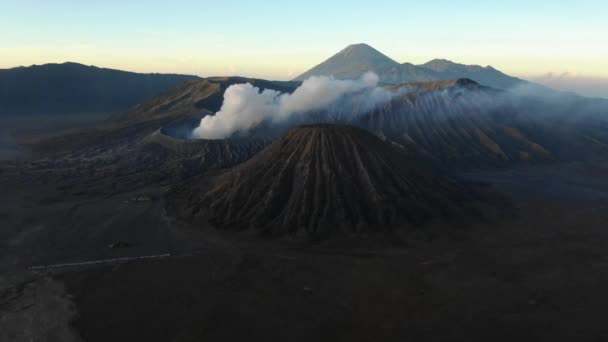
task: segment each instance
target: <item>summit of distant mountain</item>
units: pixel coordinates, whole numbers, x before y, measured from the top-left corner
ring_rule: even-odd
[[[456,63],[445,59],[435,59],[424,64],[417,66],[437,73],[438,79],[470,78],[481,84],[503,89],[507,89],[522,83],[522,80],[514,77],[509,76],[497,70],[491,66],[484,67],[477,65],[468,65]]]
[[[421,65],[419,66],[438,72],[454,72],[459,71],[466,72],[474,70],[480,70],[488,68],[492,68],[489,66],[485,68],[477,65],[466,65],[452,62],[452,61],[444,59],[435,59]]]
[[[312,76],[317,76],[321,75],[332,76],[339,79],[350,79],[357,78],[367,71],[372,71],[399,66],[399,63],[391,59],[372,47],[366,44],[354,44],[348,46],[322,63],[318,65],[294,79],[295,80],[304,80]]]
[[[0,69],[0,115],[25,114],[80,114],[109,113],[122,111],[148,98],[165,91],[185,81],[199,79],[195,76],[171,74],[144,74],[84,65],[79,63],[67,62],[60,64],[53,64],[37,65],[7,69]]]
[[[347,47],[327,60],[299,76],[294,80],[304,80],[311,76],[332,76],[339,79],[356,79],[369,70],[379,75],[381,83],[398,84],[408,82],[419,82],[454,79],[470,79],[480,84],[500,89],[509,89],[525,81],[505,74],[490,66],[466,65],[443,59],[436,59],[421,65],[416,65],[409,63],[399,64],[367,44],[356,44]]]

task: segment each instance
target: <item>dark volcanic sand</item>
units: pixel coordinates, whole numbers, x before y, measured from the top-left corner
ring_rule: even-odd
[[[0,333],[0,339],[8,341],[29,340],[15,333],[20,325],[35,337],[59,336],[56,341],[79,337],[86,341],[274,341],[419,341],[423,340],[512,341],[602,341],[608,339],[608,292],[608,203],[601,195],[576,203],[565,199],[593,191],[607,193],[606,165],[553,165],[531,171],[519,170],[507,178],[513,185],[507,186],[519,209],[517,217],[456,228],[448,224],[412,233],[405,246],[361,248],[361,241],[305,246],[278,240],[264,241],[220,236],[207,229],[194,231],[164,216],[161,189],[142,189],[149,200],[129,202],[133,194],[53,200],[49,190],[30,184],[15,184],[10,169],[3,169],[0,198],[0,218],[2,222],[0,325],[12,326]],[[165,253],[174,254],[168,258],[31,273],[26,268],[34,264]],[[484,179],[504,187],[505,172],[483,172]],[[110,249],[107,244],[122,240],[132,243],[132,247]],[[541,177],[553,191],[532,191]],[[24,279],[35,279],[23,288]],[[569,179],[568,183],[550,180]]]

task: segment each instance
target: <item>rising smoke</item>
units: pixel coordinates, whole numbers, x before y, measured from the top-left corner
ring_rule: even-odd
[[[225,92],[223,104],[220,110],[214,116],[207,116],[202,119],[200,125],[192,133],[194,138],[209,139],[221,139],[226,138],[239,131],[247,130],[263,122],[269,122],[273,124],[283,123],[292,119],[298,115],[323,109],[345,99],[350,94],[358,93],[360,98],[366,99],[363,105],[370,108],[378,104],[389,101],[394,94],[378,85],[379,77],[372,72],[364,74],[359,80],[337,80],[332,77],[320,76],[313,76],[306,80],[291,95],[268,89],[262,91],[248,83],[231,85]]]
[[[306,80],[292,94],[282,93],[271,89],[262,90],[249,84],[234,84],[225,91],[223,105],[215,115],[204,117],[197,128],[191,133],[191,138],[210,139],[221,139],[229,137],[240,131],[246,131],[263,123],[272,126],[284,128],[305,123],[355,123],[360,116],[371,112],[377,107],[407,93],[419,91],[425,87],[414,85],[402,85],[391,90],[378,86],[378,76],[373,73],[366,73],[358,80],[340,80],[324,76],[314,76]],[[411,107],[406,105],[394,107],[390,110],[404,117],[414,117],[419,115],[427,121],[431,116],[438,124],[441,120],[470,117],[474,115],[516,120],[521,123],[532,120],[563,120],[568,122],[596,120],[601,118],[602,125],[608,121],[607,116],[598,115],[608,112],[608,101],[587,99],[554,91],[531,83],[524,83],[505,92],[469,89],[466,85],[450,88],[428,90],[419,93]],[[506,113],[518,113],[518,115],[506,115]]]

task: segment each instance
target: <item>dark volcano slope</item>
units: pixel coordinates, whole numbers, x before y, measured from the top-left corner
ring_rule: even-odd
[[[104,124],[94,128],[69,132],[44,139],[29,146],[36,158],[24,165],[24,173],[29,180],[45,183],[52,183],[69,192],[96,191],[108,192],[125,191],[139,186],[177,182],[194,175],[200,175],[209,171],[233,166],[248,159],[269,144],[272,140],[262,137],[252,137],[248,139],[208,140],[187,140],[181,139],[189,134],[202,117],[220,108],[224,89],[235,83],[249,82],[263,88],[271,88],[285,92],[292,91],[298,82],[275,82],[235,77],[225,78],[212,78],[188,82],[132,108],[127,112],[114,116]]]
[[[31,161],[23,166],[23,176],[34,182],[53,184],[67,193],[113,193],[122,192],[150,185],[158,186],[177,183],[195,175],[201,175],[214,170],[231,167],[245,161],[271,143],[271,140],[257,139],[191,140],[181,140],[165,135],[160,130],[130,145],[121,145],[88,153],[79,153],[61,158],[47,158]]]
[[[354,125],[363,128],[404,147],[411,153],[441,165],[463,168],[483,166],[504,166],[519,162],[538,162],[552,160],[553,154],[525,133],[528,128],[535,129],[510,102],[504,92],[482,86],[470,80],[460,80],[412,83],[387,88],[397,94],[393,99],[370,110],[355,101],[347,105],[339,104],[332,106],[325,111],[310,114],[301,117],[301,124],[310,124],[320,122]]]
[[[291,92],[298,86],[299,82],[270,81],[238,77],[213,77],[211,78],[189,81],[139,104],[122,113],[114,115],[107,122],[92,129],[83,129],[46,138],[31,144],[27,147],[37,156],[54,154],[87,155],[136,143],[160,129],[166,134],[181,139],[189,138],[190,134],[204,116],[212,114],[220,109],[222,104],[224,91],[231,85],[239,83],[249,83],[261,89],[271,89],[283,92]]]
[[[336,234],[347,234],[385,230],[398,225],[419,224],[430,219],[465,213],[478,194],[469,188],[420,167],[411,161],[402,150],[381,140],[367,131],[350,126],[314,125],[293,129],[247,162],[213,179],[197,179],[177,187],[168,194],[169,211],[191,220],[206,219],[216,227],[245,230],[252,229],[271,236],[294,235],[315,238]]]
[[[231,167],[247,160],[272,142],[267,139],[234,139],[212,140],[181,140],[165,135],[161,131],[157,131],[142,141],[130,151],[128,158],[124,158],[117,170],[121,170],[124,175],[131,175],[134,181],[139,182],[143,181],[142,177],[151,178],[144,183],[150,184],[165,180],[180,181],[193,176],[203,174],[208,171]]]
[[[234,84],[249,83],[262,90],[269,89],[291,94],[301,82],[291,81],[270,81],[258,79],[239,77],[212,77],[204,79],[187,82],[136,106],[123,113],[116,115],[113,119],[114,124],[129,124],[160,120],[165,123],[179,119],[196,118],[196,125],[188,127],[190,131],[196,127],[203,116],[219,111],[222,105],[224,93],[227,88]]]
[[[461,80],[434,82],[406,85],[412,90],[362,117],[356,124],[373,132],[381,132],[383,136],[445,165],[462,167],[493,166],[502,166],[520,162],[538,162],[552,160],[555,155],[531,138],[527,131],[532,128],[528,119],[521,114],[509,100],[509,95],[480,85],[470,80]]]
[[[599,115],[608,108],[608,103],[595,103],[587,99],[557,99],[525,97],[482,86],[468,79],[459,80],[411,83],[386,88],[397,93],[393,99],[370,110],[355,101],[333,105],[326,110],[301,116],[299,124],[325,123],[346,124],[361,127],[402,146],[412,153],[434,162],[438,166],[455,167],[463,169],[482,167],[503,167],[521,163],[540,163],[557,160],[586,160],[608,155],[608,145],[606,119]]]

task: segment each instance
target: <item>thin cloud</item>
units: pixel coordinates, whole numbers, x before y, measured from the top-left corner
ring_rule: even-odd
[[[554,73],[550,73],[534,77],[528,77],[529,80],[558,90],[569,91],[588,97],[599,97],[608,98],[608,78],[596,77],[592,77],[570,73],[567,72],[558,74]]]

